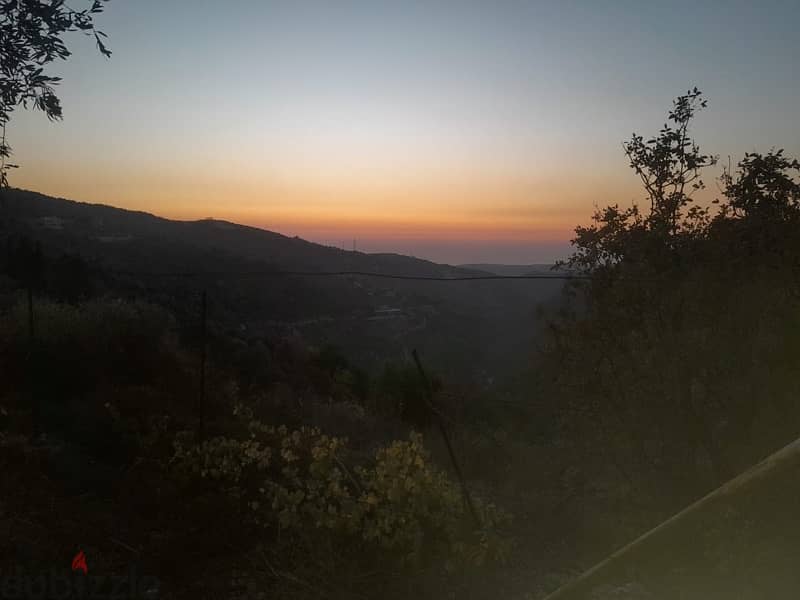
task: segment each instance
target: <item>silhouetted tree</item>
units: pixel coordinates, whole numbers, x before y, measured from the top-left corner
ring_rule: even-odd
[[[800,185],[792,174],[792,170],[800,174],[800,161],[785,157],[783,149],[769,151],[767,154],[755,153],[746,153],[743,160],[738,165],[738,171],[735,176],[727,171],[723,175],[722,179],[725,186],[724,192],[728,201],[723,206],[723,214],[741,218],[757,218],[761,221],[781,221],[796,217],[800,209]]]
[[[646,141],[643,136],[634,133],[629,141],[622,145],[632,168],[640,178],[648,198],[651,209],[645,215],[635,203],[627,210],[614,205],[603,208],[593,215],[593,224],[587,227],[576,227],[575,252],[568,262],[570,266],[592,271],[602,267],[610,267],[627,258],[628,262],[646,261],[665,256],[662,250],[677,247],[682,237],[690,236],[709,219],[707,209],[693,205],[693,194],[704,187],[702,169],[716,164],[716,157],[702,153],[699,146],[689,135],[690,125],[697,111],[708,106],[696,87],[673,101],[673,107],[668,114],[668,120],[656,136]]]
[[[675,100],[666,125],[649,141],[636,134],[623,146],[633,169],[640,177],[650,204],[649,211],[634,205],[626,209],[614,205],[597,211],[590,226],[576,228],[575,251],[568,264],[594,276],[591,282],[575,284],[570,290],[579,301],[555,325],[547,356],[555,376],[554,393],[566,396],[560,403],[565,422],[580,439],[592,440],[591,452],[601,446],[628,479],[663,487],[666,482],[693,495],[701,488],[724,480],[800,433],[800,413],[794,403],[800,339],[800,247],[796,234],[800,219],[800,185],[797,181],[798,161],[785,157],[782,150],[744,155],[735,174],[725,171],[722,178],[724,200],[713,219],[708,208],[694,204],[693,193],[703,187],[701,172],[717,160],[703,153],[688,133],[696,111],[707,106],[696,88]]]
[[[795,241],[797,228],[800,224],[800,184],[797,179],[800,174],[800,162],[785,156],[783,149],[765,153],[746,153],[734,174],[727,168],[721,178],[725,200],[721,204],[719,214],[715,220],[713,231],[717,242],[726,242],[728,247],[738,247],[738,254],[746,251],[750,261],[757,255],[762,264],[780,268],[775,259],[786,262],[787,254],[797,250]]]
[[[54,88],[62,78],[45,73],[45,68],[54,61],[66,59],[72,54],[63,41],[64,33],[79,31],[94,37],[99,51],[107,57],[112,54],[102,40],[105,34],[95,29],[93,18],[104,10],[104,4],[110,0],[92,0],[90,7],[83,10],[73,10],[63,0],[0,0],[0,127],[2,134],[0,141],[0,188],[8,185],[7,175],[9,169],[16,167],[6,162],[12,151],[6,141],[5,130],[14,109],[19,106],[30,107],[43,111],[50,120],[62,119],[62,108]]]
[[[645,142],[642,136],[635,134],[623,147],[633,169],[641,179],[650,201],[650,213],[645,220],[651,229],[668,234],[676,234],[682,224],[683,210],[692,200],[693,193],[705,187],[701,175],[701,169],[716,163],[716,158],[702,153],[698,145],[689,137],[689,127],[696,112],[707,106],[707,101],[702,98],[702,94],[696,87],[674,100],[672,109],[668,114],[668,120],[657,136]]]

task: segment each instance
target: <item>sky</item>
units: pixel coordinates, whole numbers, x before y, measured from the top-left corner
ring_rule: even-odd
[[[370,251],[393,251],[452,264],[482,262],[521,264],[548,262],[567,255],[574,226],[587,223],[596,206],[643,200],[620,146],[633,133],[656,134],[674,97],[697,85],[710,103],[697,117],[693,133],[704,151],[737,161],[745,152],[779,147],[800,156],[799,1],[610,1],[403,1],[112,0],[97,22],[114,54],[109,61],[96,52],[91,39],[76,34],[68,39],[74,56],[50,70],[65,79],[59,89],[65,120],[52,124],[40,113],[16,111],[7,133],[20,168],[12,173],[12,185],[62,197],[145,211],[176,219],[218,218],[248,224],[331,245]],[[707,197],[716,193],[712,171]]]

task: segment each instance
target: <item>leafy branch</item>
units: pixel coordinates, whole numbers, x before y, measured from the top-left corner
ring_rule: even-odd
[[[45,71],[53,61],[68,59],[72,54],[63,39],[65,33],[80,32],[93,37],[99,52],[107,58],[111,56],[111,52],[104,42],[106,34],[95,28],[94,17],[103,11],[108,0],[92,0],[90,7],[80,10],[73,9],[62,0],[0,0],[0,126],[2,130],[0,141],[0,188],[8,186],[8,170],[17,166],[6,163],[12,152],[6,140],[6,127],[15,108],[20,107],[43,111],[50,121],[60,120],[63,116],[61,103],[54,89],[62,79]]]

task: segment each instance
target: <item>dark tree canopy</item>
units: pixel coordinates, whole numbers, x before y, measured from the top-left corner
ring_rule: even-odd
[[[0,0],[0,127],[2,134],[0,141],[0,187],[6,187],[8,170],[15,166],[5,162],[11,154],[11,148],[6,142],[5,130],[14,109],[19,106],[43,111],[50,120],[62,119],[62,107],[54,89],[61,79],[44,71],[48,65],[57,59],[66,60],[71,54],[64,41],[64,34],[70,32],[81,32],[94,37],[99,51],[108,58],[112,54],[102,40],[106,35],[95,28],[94,17],[103,11],[108,0],[92,0],[91,5],[81,10],[76,10],[68,6],[64,0]]]
[[[593,439],[594,448],[604,448],[624,479],[654,490],[669,486],[695,496],[711,483],[718,484],[797,436],[800,419],[796,401],[800,340],[800,238],[800,162],[779,150],[748,153],[734,166],[725,167],[720,178],[720,198],[711,205],[696,201],[692,194],[703,187],[701,173],[717,159],[702,153],[689,132],[696,111],[707,106],[698,89],[692,89],[675,100],[666,125],[650,140],[636,134],[623,146],[632,168],[641,179],[649,205],[599,208],[589,225],[576,228],[573,256],[566,263],[594,277],[569,284],[567,302],[552,325],[544,372],[555,373],[552,394],[561,395],[562,421],[581,440]]]
[[[756,153],[746,153],[738,166],[738,171],[735,175],[726,171],[723,175],[722,180],[725,186],[724,192],[728,201],[723,207],[723,211],[736,217],[778,221],[789,218],[800,210],[800,184],[796,180],[796,175],[800,173],[800,161],[785,156],[783,149],[772,150],[766,154]]]

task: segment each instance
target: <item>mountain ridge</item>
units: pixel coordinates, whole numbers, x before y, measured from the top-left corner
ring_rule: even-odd
[[[390,268],[398,269],[397,275],[413,275],[416,270],[421,275],[468,275],[471,270],[396,253],[368,253],[344,250],[262,228],[214,218],[191,220],[171,219],[147,212],[116,207],[108,204],[91,203],[49,196],[30,190],[11,189],[6,191],[2,210],[13,219],[27,221],[36,228],[58,231],[68,226],[85,234],[113,236],[131,235],[140,236],[171,234],[181,241],[186,241],[196,246],[219,244],[220,248],[246,258],[267,261],[274,259],[290,266],[300,266],[316,272],[322,264],[335,271],[358,266],[360,270],[376,269],[381,273],[388,273]],[[238,236],[239,240],[231,240],[232,236]],[[192,239],[195,235],[204,239]]]

